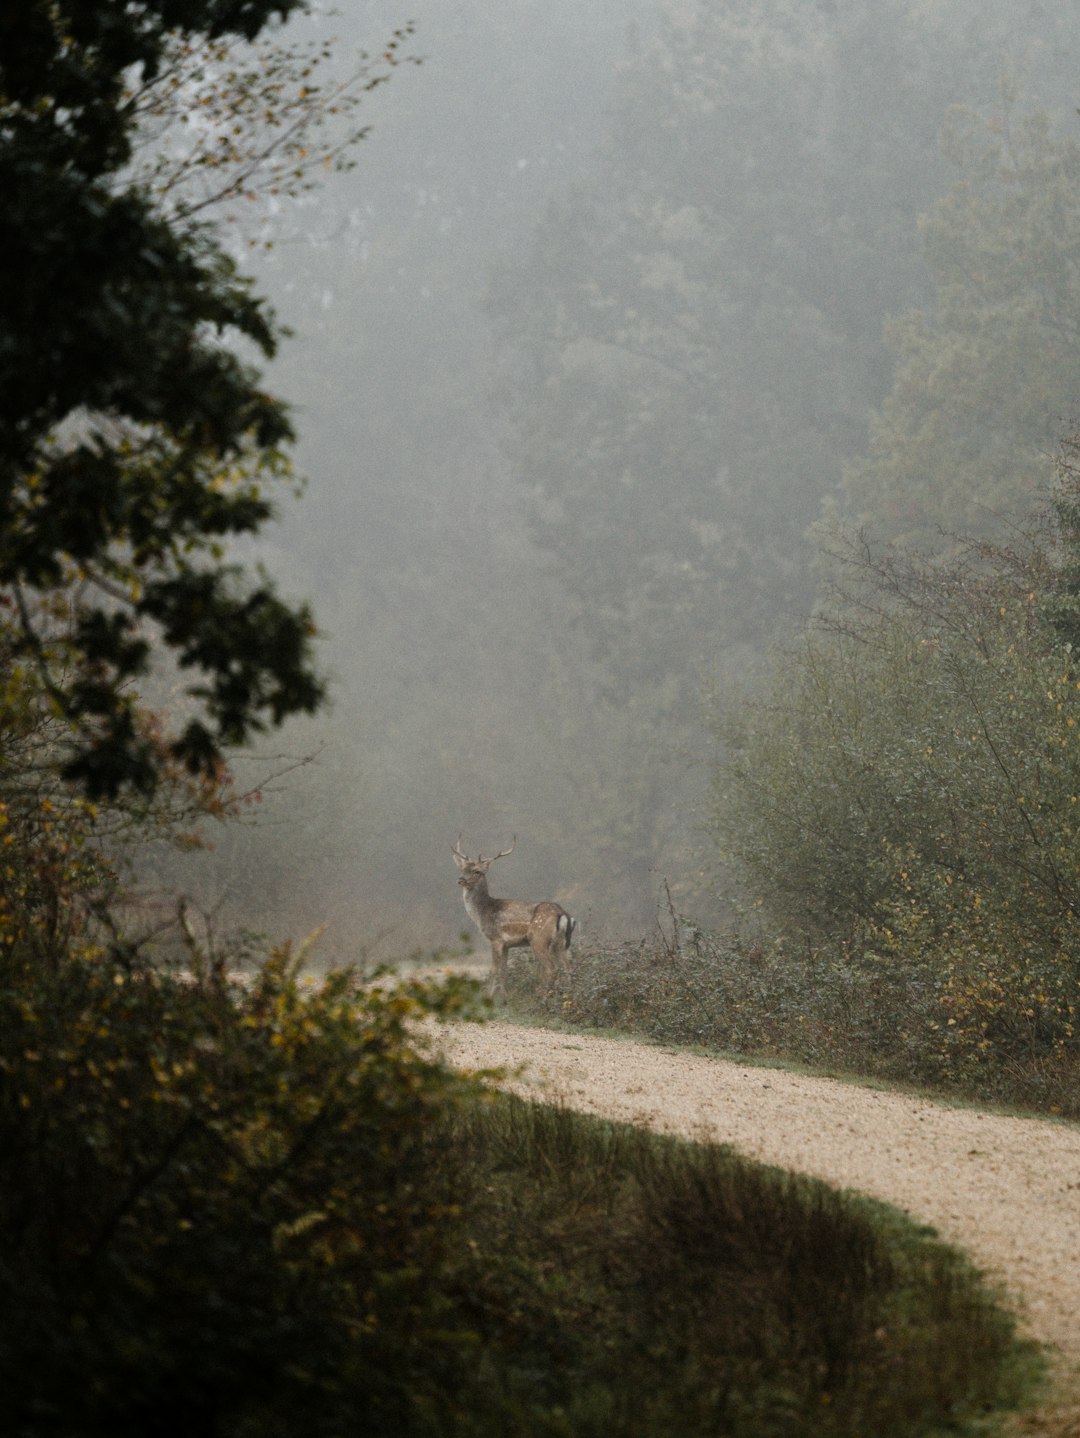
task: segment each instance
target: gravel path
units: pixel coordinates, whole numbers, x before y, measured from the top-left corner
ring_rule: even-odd
[[[1027,1416],[1016,1430],[1080,1438],[1080,1127],[1032,1119],[997,1116],[835,1081],[703,1057],[644,1044],[491,1022],[448,1027],[440,1043],[450,1062],[465,1068],[524,1066],[522,1076],[507,1087],[560,1101],[573,1108],[703,1140],[731,1144],[746,1156],[884,1199],[933,1226],[943,1238],[964,1248],[1003,1290],[1031,1334],[1055,1349],[1060,1399],[1053,1412]]]

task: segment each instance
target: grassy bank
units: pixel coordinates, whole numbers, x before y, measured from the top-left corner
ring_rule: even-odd
[[[454,1137],[472,1180],[462,1223],[476,1261],[469,1300],[479,1343],[476,1374],[481,1400],[456,1432],[597,1435],[830,1435],[985,1433],[989,1413],[1022,1402],[1036,1372],[1031,1353],[1014,1345],[1011,1320],[995,1307],[964,1258],[886,1207],[744,1161],[729,1153],[506,1098],[460,1112]]]

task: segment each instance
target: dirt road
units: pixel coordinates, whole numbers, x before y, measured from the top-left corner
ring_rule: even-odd
[[[943,1238],[964,1248],[1004,1291],[1028,1332],[1056,1350],[1059,1397],[1053,1411],[1027,1418],[1019,1431],[1080,1438],[1080,1126],[993,1115],[826,1079],[752,1067],[628,1041],[584,1036],[494,1022],[452,1026],[441,1043],[450,1061],[461,1067],[524,1066],[523,1077],[507,1087],[557,1100],[581,1110],[695,1138],[733,1145],[744,1155],[884,1199],[933,1226]]]

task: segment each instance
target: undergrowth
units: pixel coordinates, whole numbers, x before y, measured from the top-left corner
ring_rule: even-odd
[[[797,1062],[818,1069],[913,1085],[983,1102],[1006,1104],[1073,1119],[1080,1119],[1080,1042],[1044,1044],[1037,1025],[1014,1005],[995,1027],[981,1029],[975,1038],[951,1020],[950,993],[929,952],[920,963],[897,964],[866,944],[811,946],[705,932],[672,917],[646,939],[584,945],[576,950],[555,991],[544,993],[529,962],[512,962],[507,995],[518,1012],[586,1028],[613,1029],[675,1044],[693,1045],[769,1060]]]
[[[345,972],[306,985],[287,949],[257,963],[245,984],[229,983],[214,966],[169,972],[120,952],[84,950],[43,967],[18,943],[0,951],[0,1428],[17,1438],[141,1438],[144,1433],[222,1438],[565,1438],[823,1435],[976,1433],[987,1415],[1022,1402],[1036,1380],[1036,1361],[960,1257],[887,1210],[710,1149],[491,1094],[445,1069],[422,1048],[417,1020],[468,1013],[474,990],[463,982],[376,992]]]

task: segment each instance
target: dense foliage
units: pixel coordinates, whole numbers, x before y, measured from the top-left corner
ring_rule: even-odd
[[[177,705],[166,750],[196,775],[212,775],[223,750],[294,712],[314,709],[322,692],[311,666],[309,614],[282,601],[265,577],[252,582],[223,556],[227,539],[256,532],[273,512],[269,493],[287,472],[283,447],[293,434],[284,405],[262,390],[256,371],[238,357],[241,342],[270,357],[277,341],[274,320],[210,231],[170,214],[129,172],[140,113],[127,88],[133,78],[151,88],[184,42],[256,36],[272,19],[294,10],[299,0],[180,0],[154,7],[35,1],[5,9],[0,37],[0,245],[6,258],[0,324],[0,613],[24,662],[34,666],[47,701],[70,725],[65,771],[97,799],[130,787],[151,789],[159,776],[159,751],[141,730],[132,682],[149,674],[155,644],[193,675]]]
[[[463,1319],[448,1311],[448,1252],[456,1194],[433,1131],[456,1089],[447,1073],[421,1056],[406,1033],[421,1012],[449,1012],[461,997],[416,990],[392,998],[364,995],[343,972],[313,988],[297,982],[297,962],[284,951],[261,963],[246,983],[225,985],[208,965],[183,975],[132,963],[116,951],[72,953],[45,970],[31,946],[17,941],[0,949],[0,1202],[6,1239],[0,1274],[0,1358],[6,1423],[20,1435],[170,1432],[311,1433],[416,1431],[416,1413],[459,1372],[469,1342]]]
[[[1020,1066],[1066,1088],[1080,1053],[1076,1022],[1080,998],[1077,817],[1080,798],[1080,685],[1074,657],[1077,476],[1066,463],[1054,511],[1007,547],[973,543],[948,560],[920,561],[895,550],[881,554],[855,540],[833,556],[848,576],[819,624],[778,667],[770,691],[728,711],[719,723],[727,757],[717,775],[714,814],[718,841],[763,908],[768,924],[849,959],[858,953],[862,985],[876,989],[905,1044],[937,1057],[940,1072],[991,1077]],[[922,995],[915,1014],[893,1002],[898,984]]]

